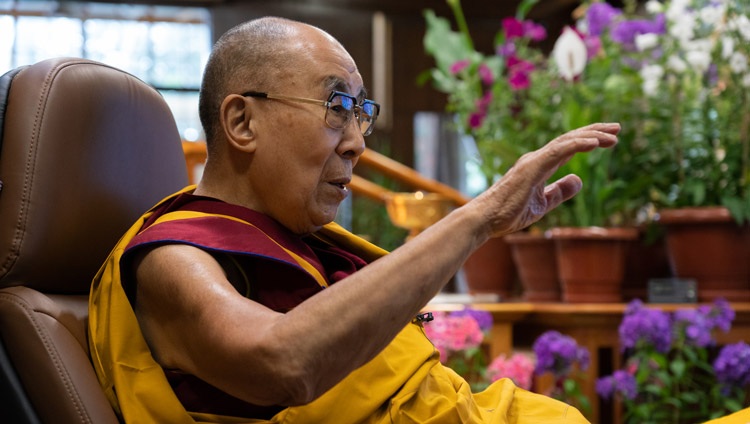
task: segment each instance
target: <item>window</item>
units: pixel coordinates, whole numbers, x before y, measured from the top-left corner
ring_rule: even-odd
[[[102,62],[132,73],[159,90],[171,108],[183,139],[193,141],[204,138],[198,116],[198,92],[204,67],[211,49],[211,35],[208,10],[202,8],[86,3],[63,1],[16,1],[0,1],[0,74],[19,66],[30,64],[52,57],[67,56],[82,57]]]

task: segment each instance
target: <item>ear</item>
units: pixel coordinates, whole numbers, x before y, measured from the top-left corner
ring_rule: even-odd
[[[224,99],[220,108],[220,123],[223,130],[230,145],[235,148],[244,152],[253,153],[256,147],[255,140],[255,134],[252,128],[253,118],[252,110],[250,102],[247,102],[245,97],[235,94],[231,94]]]

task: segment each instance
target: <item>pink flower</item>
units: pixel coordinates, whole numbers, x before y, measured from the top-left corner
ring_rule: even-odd
[[[452,352],[460,351],[479,347],[483,339],[483,334],[476,320],[469,315],[459,316],[453,316],[442,314],[433,314],[434,320],[425,324],[424,328],[427,336],[439,351],[442,363],[445,363]]]
[[[599,54],[600,51],[602,51],[602,43],[600,37],[596,36],[590,36],[584,38],[584,42],[586,46],[587,50],[587,55],[588,59],[592,58]]]
[[[546,29],[542,26],[532,21],[523,21],[523,29],[524,35],[533,41],[542,41],[547,38],[547,34]]]
[[[465,69],[469,66],[470,62],[468,59],[463,59],[465,60],[460,60],[455,62],[450,66],[449,71],[452,75],[455,75],[459,73]]]
[[[486,112],[474,112],[469,116],[468,123],[471,129],[475,129],[480,128],[486,116]]]
[[[491,70],[486,64],[482,63],[483,64],[480,64],[478,69],[478,73],[484,85],[490,85],[494,82],[494,78],[493,74]]]
[[[514,17],[507,17],[502,19],[502,26],[508,40],[524,36],[524,30],[523,23]]]
[[[477,110],[469,116],[468,123],[471,129],[480,128],[487,114],[489,106],[492,101],[493,95],[491,91],[486,91],[482,97],[475,102]]]
[[[502,378],[510,378],[518,386],[529,391],[532,385],[532,379],[534,368],[533,361],[527,356],[523,354],[517,353],[508,358],[502,354],[494,359],[487,369],[487,377],[493,382]]]
[[[530,86],[530,80],[529,75],[535,68],[532,62],[522,60],[515,56],[510,56],[507,61],[508,73],[509,80],[512,90],[519,90],[527,88]]]

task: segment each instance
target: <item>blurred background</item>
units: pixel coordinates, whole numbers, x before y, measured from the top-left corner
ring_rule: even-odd
[[[323,28],[341,41],[355,59],[373,99],[382,104],[382,113],[375,132],[366,140],[370,148],[415,169],[425,176],[445,183],[470,196],[483,189],[484,179],[478,175],[470,158],[476,153],[471,140],[456,143],[457,134],[444,124],[452,118],[445,115],[445,95],[418,81],[420,75],[435,64],[422,45],[425,28],[424,9],[433,9],[439,16],[451,17],[450,10],[443,0],[300,0],[244,1],[223,0],[111,2],[47,1],[17,1],[0,1],[0,72],[55,56],[74,56],[97,60],[133,73],[159,90],[171,107],[184,141],[201,143],[203,136],[197,112],[198,91],[203,69],[213,43],[221,34],[236,24],[257,17],[272,15],[300,20]],[[338,222],[390,250],[403,242],[408,231],[391,225],[383,204],[363,196],[352,196],[343,207]],[[490,52],[502,17],[513,15],[519,1],[464,0],[463,7],[478,47]],[[571,14],[581,2],[576,0],[541,0],[528,15],[546,27],[549,34],[558,34],[564,25],[572,21]],[[399,183],[375,172],[361,169],[357,173],[390,190],[400,190]]]

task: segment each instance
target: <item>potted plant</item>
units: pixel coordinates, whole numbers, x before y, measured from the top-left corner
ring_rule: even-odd
[[[652,175],[653,185],[649,191],[659,211],[659,222],[665,227],[672,271],[676,276],[697,279],[700,300],[728,297],[738,300],[750,300],[750,268],[746,260],[750,252],[750,229],[747,224],[750,214],[750,46],[750,5],[740,1],[714,2],[707,0],[648,2],[641,18],[661,22],[660,26],[653,31],[635,36],[633,42],[640,56],[637,65],[642,82],[642,136],[650,141],[648,155],[643,156],[642,169]],[[610,31],[638,24],[635,19],[620,19]]]
[[[453,31],[449,21],[429,11],[425,13],[427,24],[424,47],[435,59],[436,65],[427,75],[437,89],[448,94],[447,110],[458,115],[459,129],[475,138],[482,159],[481,166],[488,183],[500,178],[522,154],[537,149],[557,135],[592,122],[625,120],[634,114],[632,104],[637,101],[628,88],[638,74],[622,66],[618,56],[603,54],[602,47],[586,46],[588,39],[580,30],[566,28],[557,40],[551,54],[544,53],[536,44],[547,36],[544,28],[524,18],[535,0],[522,1],[516,16],[503,19],[496,38],[495,51],[485,55],[475,49],[458,0],[448,0],[459,30]],[[562,290],[567,301],[593,301],[587,293],[608,287],[603,301],[619,301],[627,242],[636,238],[637,232],[631,228],[608,228],[632,223],[638,210],[648,201],[643,188],[649,185],[649,176],[637,173],[621,174],[623,161],[616,156],[620,153],[608,149],[575,156],[559,171],[557,176],[572,173],[580,174],[586,187],[574,200],[563,205],[537,225],[542,228],[567,227],[547,232],[549,249],[554,238],[560,278],[565,285],[583,283],[583,290]],[[597,266],[586,271],[587,282],[568,275],[568,270],[581,270],[581,265],[568,265],[566,259],[569,245],[574,245],[574,255],[580,257],[580,239],[592,237],[595,253],[609,252],[611,263],[583,254],[588,263]],[[635,138],[636,127],[625,126],[620,140]],[[603,246],[610,232],[614,239],[614,247],[608,249]],[[592,277],[596,269],[605,272],[603,277]],[[524,271],[519,267],[519,273],[525,286]],[[522,237],[507,237],[513,244]],[[531,260],[537,266],[545,266],[538,260]]]

